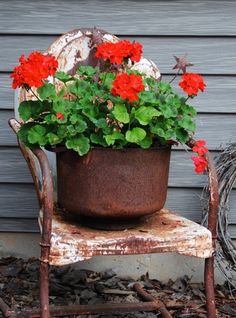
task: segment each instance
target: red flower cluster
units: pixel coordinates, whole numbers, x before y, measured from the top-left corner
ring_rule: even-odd
[[[46,79],[49,75],[53,76],[57,70],[58,64],[57,60],[52,56],[48,55],[44,55],[41,53],[36,51],[31,53],[27,59],[22,55],[19,59],[20,65],[15,67],[11,76],[13,80],[12,86],[14,89],[21,86],[26,85],[30,87],[35,87],[37,88],[43,85],[43,79]]]
[[[142,52],[142,46],[141,44],[137,42],[131,43],[131,42],[127,40],[123,40],[116,43],[106,42],[102,43],[97,46],[97,50],[95,54],[96,58],[101,58],[105,60],[109,60],[111,64],[112,63],[117,64],[121,64],[125,58],[129,58],[133,62],[139,62],[141,58]]]
[[[194,163],[195,167],[195,172],[197,173],[201,173],[207,168],[208,164],[208,163],[205,157],[204,156],[208,151],[208,150],[205,146],[206,142],[203,140],[200,140],[196,141],[194,146],[192,149],[192,151],[197,153],[198,154],[198,158],[197,156],[193,156],[191,157]]]
[[[200,156],[204,156],[204,153],[205,155],[208,151],[208,148],[205,147],[206,143],[205,140],[198,140],[197,142],[196,140],[194,147],[193,146],[192,151],[197,153]]]
[[[138,94],[140,92],[144,90],[144,86],[142,82],[142,77],[139,75],[131,74],[129,75],[125,73],[120,73],[113,82],[112,85],[112,89],[111,91],[114,96],[119,96],[124,99],[126,99],[130,102],[136,101],[139,99]]]
[[[179,85],[189,96],[196,95],[197,95],[199,90],[200,90],[203,92],[206,86],[206,85],[202,76],[198,74],[194,73],[186,73],[182,75],[182,82],[179,83]]]

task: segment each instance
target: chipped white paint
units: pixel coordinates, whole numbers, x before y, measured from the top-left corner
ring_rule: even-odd
[[[115,36],[111,34],[105,34],[103,38],[104,38],[105,41],[109,42],[113,42],[114,43],[120,41],[118,40],[120,39]]]
[[[52,230],[50,259],[50,263],[54,265],[63,265],[72,263],[87,259],[99,255],[123,255],[174,252],[179,254],[204,258],[210,257],[213,253],[211,234],[209,230],[202,226],[184,218],[172,212],[163,209],[152,216],[146,218],[144,222],[135,228],[123,231],[100,231],[84,227],[79,224],[73,224],[66,221],[60,215],[55,213],[53,217]]]
[[[153,61],[150,60],[145,58],[142,58],[139,62],[135,63],[131,68],[131,69],[136,70],[147,75],[149,77],[153,77],[160,80],[161,74],[158,68]]]

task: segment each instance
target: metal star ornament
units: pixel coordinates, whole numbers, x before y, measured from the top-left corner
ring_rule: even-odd
[[[193,66],[193,64],[189,63],[187,60],[187,54],[184,54],[186,55],[180,57],[174,56],[175,59],[177,63],[176,64],[173,68],[174,69],[178,69],[180,71],[181,69],[183,73],[186,73],[186,68],[189,67]]]

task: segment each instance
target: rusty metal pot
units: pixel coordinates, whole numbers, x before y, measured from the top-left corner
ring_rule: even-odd
[[[76,152],[68,151],[57,152],[58,203],[64,209],[75,216],[84,217],[95,219],[123,220],[139,218],[146,215],[154,213],[163,208],[166,199],[170,156],[170,147],[163,147],[144,150],[140,148],[128,148],[120,150],[105,148],[93,148],[86,156],[80,157]]]

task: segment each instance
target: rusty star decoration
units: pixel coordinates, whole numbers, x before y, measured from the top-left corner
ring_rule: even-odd
[[[180,71],[181,69],[183,73],[186,73],[186,68],[189,67],[193,66],[193,64],[189,63],[187,60],[187,54],[184,54],[186,55],[180,57],[174,56],[175,59],[177,63],[176,64],[173,68],[174,69],[178,69]]]

